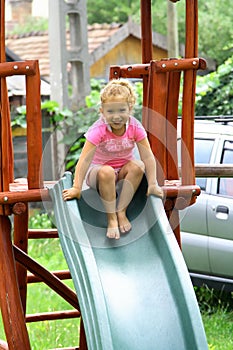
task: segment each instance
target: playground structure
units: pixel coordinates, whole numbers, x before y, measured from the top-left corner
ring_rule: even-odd
[[[81,317],[79,304],[76,294],[60,281],[70,275],[66,271],[50,273],[27,255],[28,238],[34,238],[57,237],[58,233],[44,230],[32,233],[28,228],[29,202],[51,201],[51,195],[43,180],[41,168],[42,152],[41,115],[40,106],[40,85],[39,64],[36,60],[28,61],[7,63],[5,59],[4,0],[1,0],[1,17],[0,30],[1,44],[0,48],[1,106],[0,189],[0,245],[1,249],[0,262],[0,297],[1,309],[7,342],[0,341],[0,349],[19,350],[27,350],[31,349],[26,323],[31,321],[75,317]],[[193,145],[194,127],[194,110],[196,75],[197,69],[205,69],[205,61],[198,57],[197,32],[197,15],[198,9],[197,0],[186,0],[186,40],[185,59],[170,59],[155,61],[152,56],[151,1],[141,1],[141,18],[146,20],[141,20],[142,36],[142,64],[130,66],[115,66],[110,68],[110,78],[126,77],[131,78],[139,78],[143,79],[144,103],[143,124],[147,130],[151,146],[158,163],[158,181],[163,187],[165,195],[164,208],[179,245],[181,245],[179,230],[179,210],[195,202],[196,197],[201,191],[195,184],[194,153]],[[27,183],[14,180],[13,169],[13,154],[8,97],[5,77],[18,74],[26,77],[27,138],[28,174]],[[43,281],[73,306],[75,310],[70,312],[39,314],[26,316],[27,282]],[[181,72],[184,72],[183,87],[181,172],[181,181],[179,181],[177,151],[177,114]],[[89,348],[91,335],[87,333],[87,343],[84,328],[88,331],[88,326],[81,321],[79,350],[83,350]],[[11,228],[9,216],[14,213],[14,222],[13,243],[11,237]],[[27,270],[33,274],[27,279]],[[198,345],[193,349],[198,349]]]

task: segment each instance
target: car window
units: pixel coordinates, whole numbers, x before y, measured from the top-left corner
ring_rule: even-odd
[[[214,143],[214,140],[212,139],[203,139],[195,138],[194,143],[194,150],[195,164],[201,164],[201,163],[205,164],[209,164]],[[207,189],[206,188],[206,178],[196,178],[196,182],[199,187],[203,190]]]
[[[218,181],[218,189],[217,193],[221,195],[228,196],[232,196],[233,198],[233,179],[231,178],[219,178]],[[221,161],[222,164],[233,164],[233,142],[231,141],[225,141],[222,154]]]
[[[211,156],[214,143],[214,139],[195,138],[194,143],[194,158],[195,164],[202,164],[200,163],[209,164],[210,162]],[[203,190],[207,189],[206,188],[206,178],[196,178],[196,184]],[[181,163],[181,141],[179,138],[178,143],[178,160],[179,166]]]

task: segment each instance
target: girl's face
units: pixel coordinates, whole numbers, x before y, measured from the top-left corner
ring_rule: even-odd
[[[110,125],[112,129],[112,132],[119,135],[123,134],[125,131],[125,126],[129,119],[131,108],[130,108],[128,103],[124,100],[118,101],[116,99],[109,101],[106,101],[108,102],[102,104],[102,106],[100,110],[104,117],[106,121],[106,123]]]

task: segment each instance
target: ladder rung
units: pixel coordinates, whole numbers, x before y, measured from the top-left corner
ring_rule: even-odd
[[[65,311],[47,312],[43,313],[31,314],[26,315],[26,321],[27,323],[44,321],[53,320],[63,319],[78,318],[81,316],[80,311],[76,310],[69,310]]]

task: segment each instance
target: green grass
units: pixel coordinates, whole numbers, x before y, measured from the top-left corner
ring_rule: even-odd
[[[205,313],[202,316],[205,329],[210,350],[233,350],[233,312],[227,312],[223,309],[221,309],[210,315]]]
[[[209,346],[209,350],[233,350],[233,296],[226,295],[204,288],[195,289],[199,303]],[[73,347],[78,345],[79,339],[79,319],[62,320],[41,322],[31,323],[27,324],[29,333],[32,350],[45,350],[63,347]],[[28,285],[27,314],[42,312],[46,312],[73,309],[64,300],[42,283]],[[58,239],[43,239],[37,240],[29,241],[29,252],[31,256],[50,270],[57,270],[66,269],[67,266],[60,247]],[[2,323],[0,319],[0,339],[5,339]],[[72,281],[65,281],[69,286],[73,288]]]
[[[28,324],[29,335],[33,350],[45,350],[53,348],[77,346],[79,341],[79,319],[69,319],[67,320],[61,320],[31,323]],[[67,302],[42,283],[37,284],[31,284],[28,288],[27,309],[27,313],[48,312],[63,310],[70,310],[72,308]],[[67,265],[62,252],[58,239],[40,239],[40,240],[29,241],[29,253],[41,264],[49,269],[50,271],[67,269]],[[68,286],[74,289],[72,281],[64,281]]]

